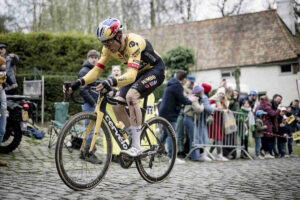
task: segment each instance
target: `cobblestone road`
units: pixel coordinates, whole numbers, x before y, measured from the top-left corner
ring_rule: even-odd
[[[3,159],[9,162],[11,168],[0,168],[0,199],[100,199],[300,199],[300,157],[265,160],[238,160],[226,162],[197,163],[188,161],[185,165],[176,165],[170,177],[164,182],[156,184],[149,184],[142,179],[135,168],[127,169],[122,169],[118,164],[113,163],[103,181],[95,188],[89,191],[77,192],[70,189],[62,182],[56,170],[54,159],[54,149],[48,150],[46,143],[47,139],[41,141],[28,139],[24,137],[22,142],[18,149],[7,155],[0,155]]]

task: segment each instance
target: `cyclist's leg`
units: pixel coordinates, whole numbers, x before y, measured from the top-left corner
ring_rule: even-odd
[[[137,77],[136,81],[132,85],[126,95],[126,100],[129,108],[130,114],[130,123],[133,128],[132,135],[132,147],[134,148],[122,152],[127,154],[131,156],[137,156],[140,151],[140,139],[142,119],[142,114],[138,102],[139,98],[143,98],[153,92],[157,87],[163,83],[164,77],[164,67],[162,62],[162,66],[160,65],[145,72]]]

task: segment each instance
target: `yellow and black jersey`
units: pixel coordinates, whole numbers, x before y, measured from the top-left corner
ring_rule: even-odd
[[[108,62],[110,57],[113,57],[125,64],[127,64],[127,72],[121,76],[117,78],[117,87],[127,85],[134,82],[136,78],[137,74],[152,68],[159,62],[161,61],[161,58],[157,52],[155,52],[150,42],[139,35],[131,33],[126,36],[126,45],[123,55],[119,52],[113,53],[108,50],[104,45],[103,47],[101,57],[96,65],[84,78],[86,85],[93,81],[94,78],[98,78]]]

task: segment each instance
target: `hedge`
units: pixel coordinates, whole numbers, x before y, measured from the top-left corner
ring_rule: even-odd
[[[40,32],[42,33],[34,33],[24,34],[20,33],[4,34],[0,34],[0,42],[8,43],[7,53],[14,53],[18,55],[21,61],[17,64],[18,72],[31,70],[35,67],[41,71],[60,72],[78,72],[81,68],[83,63],[86,59],[87,52],[92,49],[95,49],[99,51],[102,49],[102,43],[97,40],[95,36],[91,35],[83,35],[72,33],[57,34]],[[121,65],[123,70],[126,66],[115,59],[110,59],[105,70],[102,75],[103,78],[108,76],[110,73],[112,65]]]

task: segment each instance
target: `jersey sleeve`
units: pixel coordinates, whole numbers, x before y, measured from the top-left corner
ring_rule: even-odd
[[[137,38],[129,39],[128,44],[128,62],[127,67],[130,67],[135,69],[138,70],[141,60],[141,54],[144,49],[145,49],[146,43],[145,45],[145,40],[139,37],[135,37]]]
[[[100,69],[104,69],[106,64],[107,64],[108,60],[109,60],[110,54],[109,50],[104,46],[103,45],[101,56],[99,60],[96,65],[96,66],[102,68]]]

